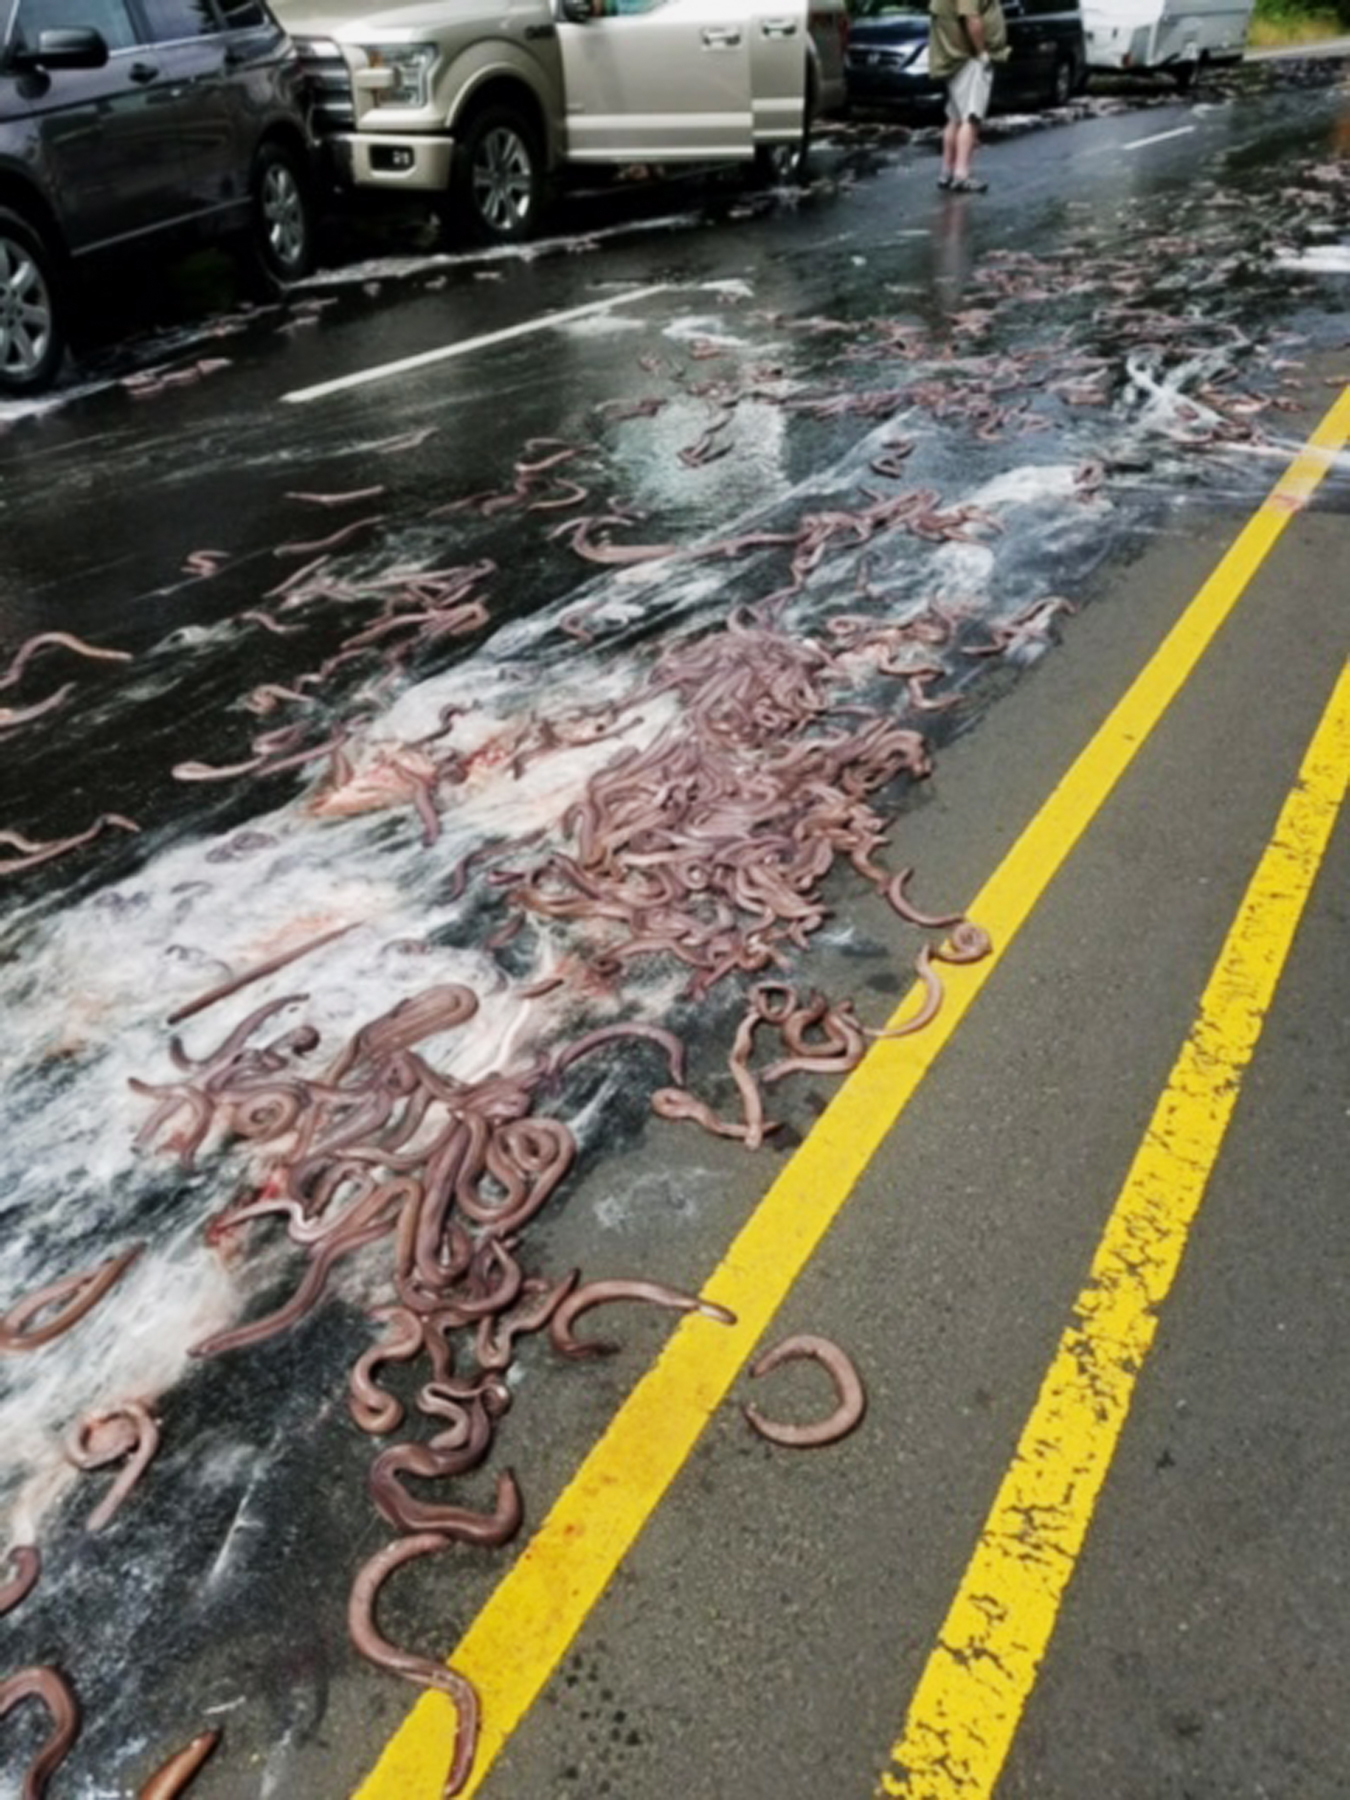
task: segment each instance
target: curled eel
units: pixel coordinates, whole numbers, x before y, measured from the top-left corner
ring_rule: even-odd
[[[924,946],[916,957],[915,968],[926,989],[925,998],[916,1013],[902,1024],[888,1029],[871,1030],[866,1034],[875,1039],[896,1038],[912,1034],[930,1023],[940,1009],[944,992],[943,983],[930,963],[935,960],[955,965],[977,962],[992,953],[992,941],[986,929],[972,921],[961,919],[945,944],[934,947]]]
[[[684,1080],[684,1046],[682,1041],[667,1028],[635,1022],[593,1028],[553,1057],[551,1076],[555,1081],[575,1062],[603,1044],[624,1037],[642,1038],[654,1043],[666,1052],[673,1081],[678,1084]]]
[[[893,1039],[909,1035],[920,1030],[930,1023],[940,1009],[944,993],[942,980],[931,967],[932,950],[926,945],[919,951],[914,968],[925,986],[925,996],[918,1010],[908,1019],[893,1028],[868,1029],[867,1036],[876,1039]]]
[[[580,1279],[580,1270],[572,1269],[555,1284],[527,1281],[524,1288],[538,1295],[533,1304],[520,1307],[512,1314],[479,1320],[475,1341],[475,1354],[479,1367],[485,1372],[498,1373],[509,1367],[514,1355],[514,1341],[517,1336],[541,1330],[549,1321],[559,1305]]]
[[[368,1560],[354,1581],[348,1604],[348,1628],[354,1646],[371,1662],[419,1686],[434,1688],[448,1696],[458,1711],[457,1727],[443,1796],[449,1800],[462,1790],[473,1762],[479,1727],[479,1698],[471,1682],[452,1669],[398,1648],[383,1637],[374,1620],[375,1602],[380,1588],[389,1575],[411,1559],[446,1548],[451,1540],[442,1533],[421,1532],[394,1541]]]
[[[485,1399],[464,1404],[448,1394],[439,1394],[422,1390],[423,1411],[429,1398],[436,1414],[451,1423],[429,1443],[412,1443],[389,1447],[376,1457],[369,1472],[368,1489],[377,1509],[391,1523],[404,1530],[434,1528],[424,1516],[419,1522],[411,1517],[420,1504],[408,1496],[401,1486],[401,1478],[409,1474],[433,1481],[468,1472],[480,1465],[490,1449],[494,1427],[494,1412]],[[472,1516],[453,1508],[445,1509],[457,1523]]]
[[[914,869],[900,869],[899,875],[893,875],[886,884],[886,897],[901,918],[907,918],[912,925],[921,925],[925,931],[945,931],[949,925],[960,925],[966,913],[921,913],[905,896],[905,889],[914,877]]]
[[[15,1545],[8,1551],[6,1559],[15,1569],[15,1574],[0,1587],[0,1617],[15,1609],[33,1588],[41,1572],[41,1553],[34,1545]]]
[[[131,1399],[108,1411],[88,1416],[77,1427],[67,1451],[70,1460],[85,1471],[96,1470],[127,1457],[126,1465],[86,1522],[86,1529],[97,1533],[108,1524],[157,1451],[161,1439],[157,1421],[141,1401]]]
[[[50,1777],[69,1752],[79,1732],[81,1720],[78,1705],[66,1679],[54,1666],[34,1666],[20,1670],[0,1684],[0,1719],[25,1699],[36,1698],[43,1702],[53,1718],[53,1730],[46,1743],[29,1765],[21,1790],[22,1800],[42,1800]]]
[[[138,1800],[177,1800],[214,1750],[221,1737],[221,1731],[217,1728],[204,1731],[171,1757],[155,1772],[139,1791]]]
[[[393,1053],[409,1049],[426,1038],[464,1023],[477,1012],[479,1003],[476,993],[460,984],[440,984],[399,1002],[389,1013],[382,1015],[359,1030],[339,1055],[325,1079],[336,1085],[362,1057],[376,1063]]]
[[[486,1241],[486,1254],[480,1260],[476,1252],[470,1271],[480,1270],[483,1287],[480,1294],[468,1293],[450,1300],[446,1310],[452,1312],[457,1323],[472,1323],[486,1317],[492,1317],[513,1305],[521,1293],[524,1277],[520,1266],[504,1243],[495,1236]],[[486,1286],[488,1266],[495,1266],[498,1273],[494,1286]]]
[[[399,1306],[381,1310],[389,1326],[384,1339],[364,1352],[353,1367],[350,1379],[349,1408],[356,1425],[371,1435],[381,1435],[395,1430],[402,1421],[405,1410],[402,1402],[379,1387],[375,1379],[376,1370],[385,1362],[409,1362],[422,1351],[424,1340],[424,1323],[411,1309]]]
[[[26,838],[22,833],[6,829],[0,832],[0,842],[24,852],[19,857],[0,860],[0,874],[18,873],[51,860],[92,841],[108,826],[114,826],[132,833],[139,833],[141,829],[137,823],[119,814],[103,814],[85,831],[64,839],[37,842]]]
[[[462,1507],[417,1501],[405,1491],[390,1470],[377,1490],[372,1476],[372,1490],[379,1512],[402,1532],[434,1531],[449,1538],[486,1548],[499,1547],[517,1534],[523,1519],[523,1505],[518,1484],[510,1469],[498,1474],[494,1507],[490,1513]]]
[[[529,1179],[528,1190],[518,1204],[492,1214],[486,1221],[496,1235],[516,1231],[541,1209],[568,1171],[576,1156],[576,1142],[569,1128],[559,1121],[545,1117],[525,1117],[499,1126],[492,1142],[507,1152],[517,1171]],[[462,1209],[468,1213],[471,1209],[461,1193],[458,1198]]]
[[[211,1357],[260,1343],[293,1326],[315,1306],[326,1287],[332,1263],[340,1256],[363,1248],[386,1234],[391,1228],[392,1221],[378,1218],[358,1229],[327,1238],[315,1249],[309,1266],[291,1297],[281,1308],[241,1326],[216,1334],[189,1347],[188,1354],[195,1358]]]
[[[932,956],[936,959],[952,964],[962,964],[980,961],[992,952],[992,939],[985,928],[969,920],[961,920],[956,926],[946,943],[933,949]]]
[[[38,1347],[54,1339],[70,1328],[95,1306],[138,1257],[145,1246],[138,1243],[130,1249],[106,1261],[96,1269],[65,1277],[34,1292],[12,1307],[0,1320],[0,1352],[18,1352]],[[31,1321],[53,1306],[59,1310],[43,1324],[31,1325]]]
[[[585,1283],[568,1295],[554,1312],[549,1323],[550,1343],[560,1355],[578,1358],[614,1353],[620,1346],[611,1342],[579,1340],[573,1333],[574,1322],[585,1312],[598,1305],[621,1301],[642,1301],[683,1313],[696,1311],[723,1324],[735,1324],[735,1316],[726,1308],[657,1282],[643,1279],[607,1279]]]
[[[755,1032],[762,1016],[757,1006],[753,1005],[739,1023],[729,1061],[729,1069],[741,1099],[746,1123],[744,1142],[746,1148],[752,1150],[761,1147],[767,1129],[772,1129],[766,1121],[763,1097],[759,1084],[749,1066]]]
[[[711,1107],[684,1088],[661,1088],[651,1095],[652,1110],[660,1117],[673,1121],[689,1121],[698,1123],[714,1135],[744,1140],[748,1134],[748,1126],[729,1123],[719,1118]]]
[[[75,690],[76,683],[70,682],[55,690],[41,701],[21,708],[0,707],[0,731],[6,731],[33,720],[59,708]]]
[[[865,1050],[865,1037],[862,1029],[843,1005],[833,1007],[814,1002],[796,1011],[783,1026],[784,1037],[793,1053],[790,1057],[779,1060],[764,1071],[763,1079],[767,1086],[796,1071],[814,1074],[850,1072],[861,1061]],[[812,1026],[819,1026],[824,1034],[824,1042],[810,1042],[804,1034]]]
[[[77,654],[96,660],[126,662],[133,660],[131,653],[96,647],[73,635],[62,631],[49,631],[32,636],[23,643],[12,659],[8,669],[0,680],[0,689],[8,688],[17,682],[29,660],[42,648],[49,645],[63,647]]]
[[[789,1360],[808,1358],[819,1362],[831,1376],[837,1391],[837,1403],[828,1416],[812,1424],[799,1425],[779,1423],[766,1419],[752,1402],[741,1408],[748,1422],[759,1434],[773,1442],[790,1447],[816,1447],[836,1442],[857,1427],[866,1409],[866,1395],[857,1369],[841,1347],[829,1340],[810,1334],[795,1334],[784,1339],[761,1356],[748,1370],[752,1378],[762,1377]]]

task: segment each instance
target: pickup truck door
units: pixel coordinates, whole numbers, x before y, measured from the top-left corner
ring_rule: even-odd
[[[781,5],[769,0],[751,0],[751,73],[753,129],[756,142],[796,142],[804,130],[808,55],[808,8],[806,0],[787,0]]]
[[[570,161],[607,163],[693,161],[747,158],[753,153],[749,0],[605,0],[614,11],[573,23],[558,0],[558,31],[565,87],[566,155]]]

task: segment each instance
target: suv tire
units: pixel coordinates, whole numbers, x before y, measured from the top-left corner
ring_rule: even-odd
[[[40,233],[19,214],[0,207],[0,393],[16,396],[34,394],[51,384],[66,354],[67,338],[56,258]]]
[[[511,106],[488,106],[469,121],[457,146],[450,199],[451,222],[477,243],[498,244],[521,242],[533,235],[544,203],[544,176],[541,153],[534,130],[524,116]]]
[[[256,155],[250,180],[251,207],[247,259],[251,285],[266,296],[273,296],[311,272],[315,262],[316,224],[309,169],[301,152],[279,141],[264,142]]]

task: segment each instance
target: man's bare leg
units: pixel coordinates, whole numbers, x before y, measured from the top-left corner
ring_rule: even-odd
[[[954,180],[959,183],[967,179],[971,172],[971,161],[979,140],[978,123],[972,119],[966,119],[957,124],[949,125],[948,129],[952,134],[952,145],[949,163],[946,142],[946,134],[944,134],[944,168],[949,167]]]
[[[957,151],[957,139],[959,127],[956,121],[948,119],[944,130],[942,144],[942,163],[941,172],[943,180],[948,182],[955,178],[955,170]]]

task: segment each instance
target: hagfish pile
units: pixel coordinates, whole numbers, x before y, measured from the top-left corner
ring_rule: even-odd
[[[676,398],[708,409],[678,460],[695,471],[728,455],[740,409],[771,408],[811,429],[857,421],[870,430],[858,496],[693,543],[638,529],[640,509],[595,493],[603,445],[530,439],[503,481],[435,509],[456,554],[384,558],[386,484],[288,495],[297,505],[364,509],[353,522],[276,547],[299,566],[251,600],[232,623],[302,647],[317,620],[361,614],[312,665],[248,689],[239,710],[267,723],[229,760],[178,759],[165,774],[182,785],[305,776],[304,819],[323,822],[407,805],[444,895],[492,915],[481,949],[497,959],[493,996],[523,1010],[494,1067],[454,1074],[454,1046],[486,1001],[470,982],[434,979],[331,1044],[306,1012],[311,989],[271,990],[210,1048],[168,1039],[168,1069],[137,1076],[139,1145],[188,1169],[245,1170],[241,1187],[206,1222],[208,1240],[237,1271],[284,1241],[296,1272],[289,1296],[271,1311],[206,1335],[193,1348],[200,1360],[253,1351],[312,1314],[347,1267],[361,1267],[376,1334],[346,1376],[352,1424],[377,1440],[366,1478],[372,1509],[393,1535],[352,1576],[347,1617],[354,1646],[383,1669],[449,1695],[458,1715],[445,1792],[462,1788],[474,1759],[478,1697],[459,1673],[385,1638],[375,1615],[384,1582],[405,1565],[458,1543],[499,1547],[520,1530],[526,1502],[514,1469],[497,1473],[493,1505],[478,1510],[411,1484],[450,1482],[489,1463],[521,1341],[534,1336],[560,1358],[594,1359],[617,1346],[577,1330],[592,1309],[630,1302],[732,1325],[724,1311],[658,1280],[543,1272],[526,1252],[526,1230],[569,1179],[579,1153],[567,1086],[578,1064],[616,1055],[646,1075],[651,1112],[757,1149],[779,1128],[768,1112],[782,1082],[850,1071],[876,1038],[922,1030],[943,1003],[942,967],[989,954],[989,938],[960,911],[926,912],[909,897],[913,871],[884,861],[897,796],[932,769],[932,729],[991,661],[1039,653],[1071,604],[1059,594],[1021,596],[1001,617],[947,595],[905,596],[878,580],[868,558],[895,545],[982,547],[1002,529],[997,512],[906,482],[924,422],[955,428],[984,446],[1101,416],[1115,433],[1079,458],[1067,505],[1101,506],[1142,440],[1182,454],[1259,448],[1258,415],[1288,407],[1298,368],[1233,318],[1176,303],[1178,276],[1204,257],[1218,297],[1244,254],[1225,215],[1128,256],[1075,243],[1059,255],[995,252],[971,274],[971,304],[934,333],[907,319],[757,319],[779,333],[832,345],[833,379],[811,385],[763,362],[734,377],[675,371]],[[505,514],[537,517],[551,554],[606,571],[770,570],[762,597],[662,639],[625,692],[581,711],[535,709],[485,742],[468,698],[441,707],[435,729],[390,744],[375,722],[411,681],[492,626],[497,561],[464,542]],[[829,913],[825,884],[851,876],[931,939],[917,954],[918,1009],[887,1028],[804,981],[799,967]],[[153,1394],[132,1394],[77,1421],[64,1449],[102,1492],[84,1524],[108,1528],[157,1454],[161,1428]],[[584,750],[594,757],[543,825],[449,854],[445,822],[488,778],[518,784]],[[114,1296],[140,1245],[13,1299],[0,1322],[0,1353],[17,1356],[51,1342]],[[867,1401],[856,1367],[838,1344],[803,1333],[762,1354],[751,1378],[802,1358],[822,1367],[836,1395],[814,1424],[781,1424],[748,1402],[746,1419],[774,1444],[832,1444],[860,1424]],[[690,1071],[687,1038],[643,1011],[640,977],[678,980],[678,1000],[727,1025],[730,1108],[717,1109]],[[126,663],[128,653],[45,632],[19,647],[0,683],[27,696],[0,708],[0,735],[41,733],[80,689],[72,679],[37,693],[29,671],[41,651]],[[40,1796],[80,1729],[72,1684],[54,1664],[34,1664],[0,1682],[0,1716],[30,1699],[47,1709],[52,1730],[26,1774],[25,1796]],[[110,810],[66,838],[0,829],[0,874],[22,876],[139,825]],[[354,929],[343,922],[241,969],[174,1008],[169,1027],[207,1013]],[[581,657],[615,630],[607,599],[556,607],[553,635]],[[212,1730],[175,1753],[141,1790],[146,1800],[179,1794],[217,1744]],[[621,397],[598,413],[602,434],[658,416],[672,396]],[[40,1577],[38,1549],[14,1547],[0,1612],[18,1607]],[[226,550],[188,553],[184,572],[210,582],[229,570]],[[1055,328],[1028,341],[1023,321],[1054,300]],[[1312,169],[1310,193],[1341,193],[1342,172]],[[716,360],[718,345],[694,343],[690,364]],[[381,446],[392,453],[423,441],[416,430]]]

